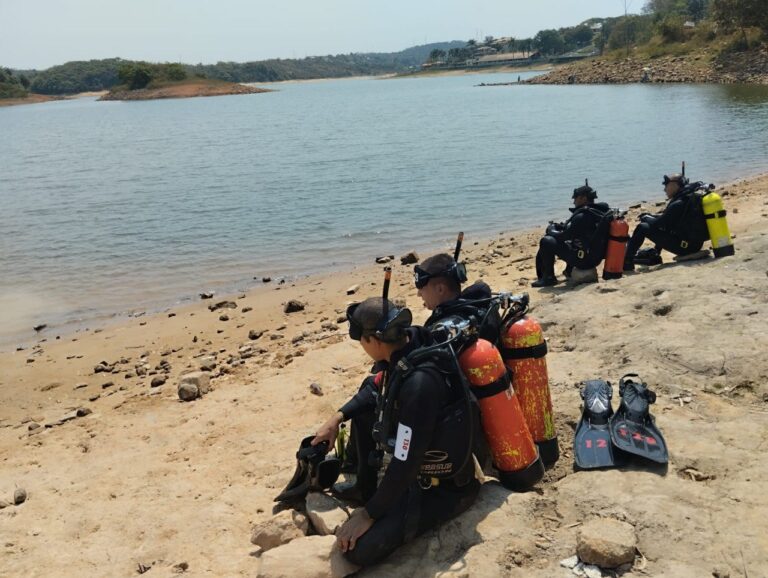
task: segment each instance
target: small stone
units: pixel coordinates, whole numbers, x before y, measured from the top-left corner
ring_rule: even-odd
[[[252,340],[256,340],[258,339],[263,335],[265,331],[263,330],[259,330],[251,329],[248,334],[248,338]]]
[[[411,251],[400,257],[401,265],[415,264],[419,262],[419,256],[415,251]]]
[[[205,300],[206,299],[210,299],[214,296],[214,292],[202,292],[204,293],[200,293],[200,298]]]
[[[206,371],[212,371],[217,365],[216,359],[212,356],[205,356],[199,359],[199,366],[201,370]]]
[[[34,326],[33,329],[35,332],[39,332],[46,328],[47,326],[47,324],[41,324]]]
[[[181,573],[186,572],[189,568],[189,564],[186,562],[181,562],[173,566],[173,569],[174,573]]]
[[[359,289],[360,288],[359,284],[354,284],[356,285],[351,286],[346,290],[346,294],[348,295],[352,295],[356,293]]]
[[[394,258],[394,254],[390,256],[381,256],[376,258],[375,261],[378,264],[385,264],[390,262],[395,259]]]
[[[183,401],[191,401],[197,399],[200,395],[199,391],[196,385],[189,383],[183,383],[178,386],[178,394],[179,398]]]
[[[242,310],[243,313],[246,313],[252,311],[252,307],[244,307]]]
[[[102,389],[105,389],[113,386],[115,382],[109,381],[107,382],[106,382],[101,385]]]
[[[170,312],[172,313],[168,313],[168,317],[171,318],[176,316],[176,313]]]
[[[310,384],[309,388],[311,393],[318,396],[323,396],[323,392],[321,387],[319,383],[314,382]]]
[[[211,312],[221,309],[235,309],[239,306],[235,302],[231,301],[221,301],[214,304],[209,305],[208,308]]]
[[[305,536],[309,528],[309,523],[306,516],[294,510],[285,510],[280,512],[268,520],[257,525],[253,528],[251,538],[251,543],[260,547],[264,552],[289,542],[294,539]]]
[[[601,570],[598,566],[584,564],[583,569],[584,575],[588,578],[602,578],[603,574]]]
[[[27,491],[23,488],[17,488],[14,493],[14,497],[13,501],[15,505],[19,505],[24,503],[27,499]]]
[[[88,408],[81,407],[76,410],[76,416],[79,417],[84,417],[88,415],[92,414],[92,410]]]
[[[669,314],[673,309],[672,304],[665,304],[658,307],[654,308],[653,313],[657,316],[665,316]]]
[[[227,321],[230,319],[228,315],[227,314],[223,314],[219,316],[219,320],[222,321]]]
[[[39,423],[35,422],[30,422],[28,426],[28,431],[33,431],[40,428],[41,426]]]
[[[346,560],[338,547],[334,536],[309,536],[295,539],[288,543],[265,552],[261,557],[257,578],[294,578],[298,576],[317,578],[344,578],[360,569]]]
[[[166,377],[164,376],[156,376],[151,380],[150,387],[154,388],[157,387],[164,385],[166,382]]]
[[[582,562],[599,566],[603,568],[614,568],[633,561],[635,556],[636,544],[635,528],[628,523],[609,518],[603,519],[598,518],[588,522],[581,527],[577,541],[577,554]]]
[[[305,304],[297,300],[289,300],[284,307],[284,312],[288,314],[290,313],[297,312],[301,311],[305,309]]]
[[[263,283],[268,283],[272,281],[272,278],[268,276],[265,276],[261,278]]]
[[[565,567],[563,568],[573,569],[579,562],[578,556],[575,555],[571,557],[560,561],[560,566]]]
[[[310,520],[317,533],[321,535],[327,535],[334,534],[340,526],[346,522],[349,516],[344,507],[343,503],[335,497],[319,492],[311,492],[307,495],[306,502],[306,510]]]

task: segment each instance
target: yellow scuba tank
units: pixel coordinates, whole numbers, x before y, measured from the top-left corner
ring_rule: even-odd
[[[702,208],[706,221],[710,239],[712,244],[713,252],[715,257],[729,256],[734,255],[735,250],[726,219],[726,213],[720,196],[716,192],[711,192],[702,197]]]

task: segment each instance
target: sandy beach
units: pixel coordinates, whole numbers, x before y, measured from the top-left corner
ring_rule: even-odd
[[[174,576],[183,562],[190,576],[256,576],[261,564],[258,549],[250,543],[251,527],[272,517],[273,499],[293,472],[295,446],[356,390],[369,365],[362,350],[347,338],[343,312],[349,302],[381,293],[382,265],[370,265],[342,273],[310,277],[291,284],[268,284],[242,295],[220,295],[186,306],[63,337],[41,332],[41,342],[0,355],[0,499],[12,504],[15,488],[25,488],[28,498],[22,505],[0,508],[0,576],[130,576],[147,567],[148,576]],[[768,465],[763,458],[768,438],[768,300],[765,291],[768,268],[768,174],[721,187],[737,249],[735,257],[678,263],[665,253],[665,264],[612,281],[570,288],[531,289],[535,250],[541,231],[509,232],[490,240],[466,239],[465,254],[471,281],[482,277],[496,290],[527,291],[549,343],[548,363],[562,458],[535,491],[517,495],[487,482],[476,505],[460,518],[402,548],[391,560],[361,576],[551,577],[572,575],[558,562],[575,554],[576,534],[583,523],[595,517],[611,517],[633,525],[639,541],[634,567],[622,576],[764,576],[768,565]],[[615,384],[624,373],[638,372],[659,395],[652,410],[671,450],[670,466],[665,476],[642,469],[573,472],[572,440],[580,412],[579,386],[583,380],[601,377]],[[176,388],[181,373],[211,363],[211,392],[190,404],[179,401]],[[394,259],[392,297],[404,300],[419,322],[428,317],[412,283],[411,268]],[[630,211],[631,227],[640,212],[656,211],[663,198],[660,189]],[[284,313],[283,304],[295,298],[305,304],[304,311]],[[310,384],[319,384],[322,396],[311,393]],[[210,305],[231,302],[211,312]]]

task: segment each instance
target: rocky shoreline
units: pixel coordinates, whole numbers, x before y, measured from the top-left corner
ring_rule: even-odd
[[[653,59],[630,57],[622,59],[597,58],[565,65],[546,74],[522,81],[527,84],[619,84],[647,82],[652,83],[695,83],[728,84],[740,83],[768,85],[768,47],[759,50],[742,53],[733,53],[726,56],[711,57],[707,55],[666,56]]]

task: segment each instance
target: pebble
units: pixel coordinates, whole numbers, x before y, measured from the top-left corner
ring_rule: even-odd
[[[318,396],[323,396],[323,392],[321,387],[319,383],[314,382],[310,384],[309,388],[311,393]]]
[[[219,320],[222,321],[227,321],[230,319],[228,315],[227,314],[223,314],[219,316]]]
[[[27,500],[27,491],[23,488],[17,488],[14,493],[14,504],[19,505],[23,503]]]
[[[242,310],[243,313],[246,313],[252,311],[252,307],[244,307]]]
[[[297,300],[289,300],[284,307],[284,312],[287,313],[299,312],[305,309],[305,304]]]
[[[252,340],[256,340],[260,338],[264,333],[266,331],[262,330],[251,329],[248,334],[248,338]]]
[[[164,385],[166,382],[166,377],[164,376],[156,376],[151,380],[150,387],[154,388],[157,387]]]
[[[202,292],[204,293],[200,293],[200,298],[203,299],[210,299],[214,296],[214,292]]]
[[[76,410],[76,416],[79,417],[84,417],[91,414],[92,410],[88,408],[81,407]]]
[[[419,256],[415,251],[411,251],[400,257],[401,265],[415,264],[419,262]]]
[[[395,259],[394,258],[394,254],[389,256],[381,256],[376,258],[375,261],[378,264],[385,264],[390,262]]]
[[[352,295],[356,293],[359,290],[360,286],[359,284],[354,284],[356,285],[351,286],[346,290],[346,294],[348,295]]]

